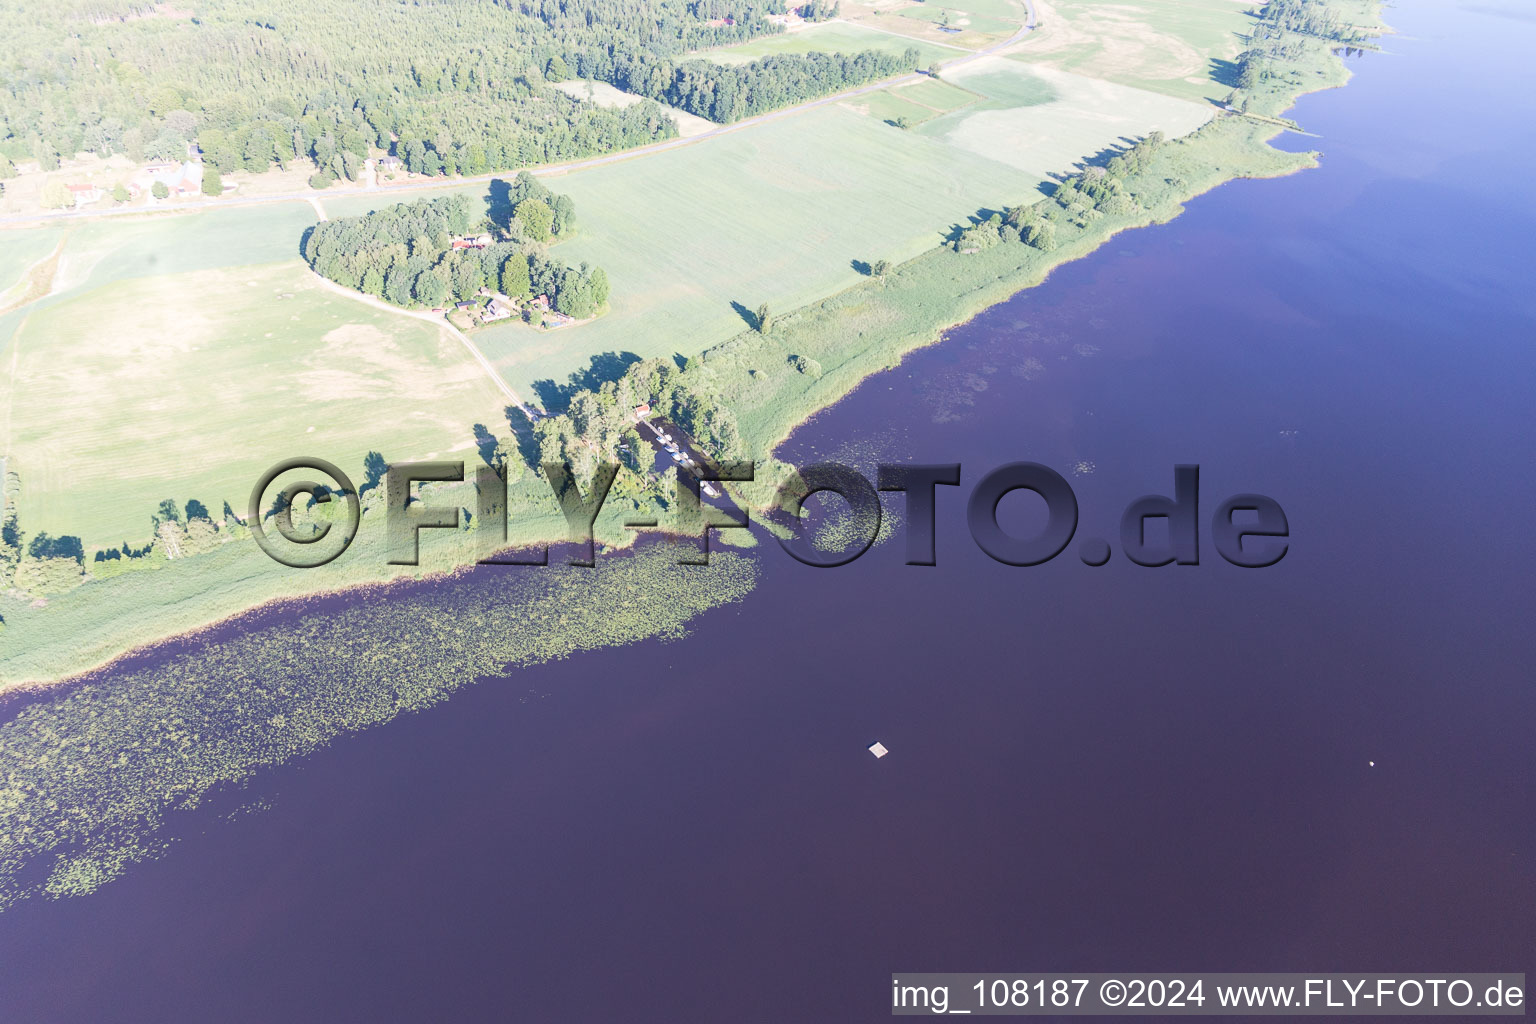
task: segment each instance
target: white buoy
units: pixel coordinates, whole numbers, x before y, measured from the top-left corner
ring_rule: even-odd
[[[1375,767],[1375,763],[1373,760],[1368,762],[1369,767]]]
[[[887,755],[888,750],[881,742],[877,741],[867,749],[878,759]]]

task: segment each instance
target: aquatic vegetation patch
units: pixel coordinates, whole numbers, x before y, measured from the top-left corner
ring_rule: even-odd
[[[168,811],[195,806],[211,789],[244,781],[260,770],[304,756],[345,733],[382,724],[402,713],[429,708],[466,683],[579,651],[656,637],[680,638],[689,619],[712,607],[742,599],[756,582],[756,562],[739,554],[715,552],[707,569],[677,565],[665,544],[602,559],[594,571],[558,566],[522,574],[489,567],[427,582],[371,588],[354,595],[256,613],[171,650],[157,652],[25,707],[0,728],[0,909],[40,892],[56,898],[91,892],[164,848]]]

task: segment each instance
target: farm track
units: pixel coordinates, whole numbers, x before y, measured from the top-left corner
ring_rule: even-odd
[[[408,310],[333,282],[310,270],[311,275],[322,287],[344,297],[393,314],[415,318],[431,324],[452,334],[470,354],[496,385],[530,422],[537,420],[540,414],[526,404],[469,337],[440,314],[423,311]]]

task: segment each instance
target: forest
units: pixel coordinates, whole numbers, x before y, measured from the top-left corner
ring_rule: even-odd
[[[493,181],[492,195],[505,191],[510,213],[500,224],[465,195],[452,195],[393,205],[365,215],[322,222],[310,231],[303,243],[303,256],[314,271],[334,282],[401,306],[439,307],[451,301],[472,301],[483,287],[495,290],[515,299],[547,295],[554,310],[582,320],[603,311],[611,290],[605,270],[584,264],[574,268],[549,255],[548,246],[575,231],[575,209],[569,197],[554,194],[525,171],[509,186]],[[453,248],[453,241],[491,228],[503,239],[480,247]]]
[[[908,65],[877,54],[784,56],[730,69],[683,55],[782,31],[767,15],[784,12],[784,0],[440,0],[429,5],[385,0],[199,0],[192,13],[146,0],[73,0],[42,6],[23,0],[0,0],[0,24],[7,25],[8,60],[0,71],[0,175],[15,174],[15,164],[34,159],[47,171],[78,151],[177,161],[200,148],[209,167],[222,174],[312,164],[314,187],[356,178],[370,149],[394,150],[410,171],[431,175],[473,175],[612,152],[675,136],[676,124],[656,102],[609,109],[568,95],[550,84],[574,76],[599,79],[718,121],[727,121],[885,75]]]

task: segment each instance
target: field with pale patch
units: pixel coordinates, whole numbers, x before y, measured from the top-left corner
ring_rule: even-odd
[[[88,547],[142,542],[151,535],[150,515],[162,499],[199,499],[218,516],[226,501],[242,513],[251,486],[266,467],[289,456],[318,455],[359,476],[363,455],[375,448],[397,459],[472,449],[474,423],[505,432],[502,396],[454,338],[440,328],[333,294],[320,286],[303,265],[296,261],[230,271],[202,270],[115,281],[32,312],[13,334],[0,365],[0,444],[23,481],[23,528],[81,536]]]
[[[1009,52],[1019,60],[1201,102],[1223,98],[1232,90],[1235,60],[1244,47],[1242,36],[1252,30],[1251,3],[1241,0],[1036,0],[1042,26]]]
[[[1001,57],[986,57],[945,73],[946,80],[986,98],[981,102],[925,122],[918,132],[979,156],[1011,165],[1038,178],[1071,170],[1081,159],[1161,129],[1171,139],[1196,130],[1215,114],[1211,106],[1043,66],[1034,66]]]

